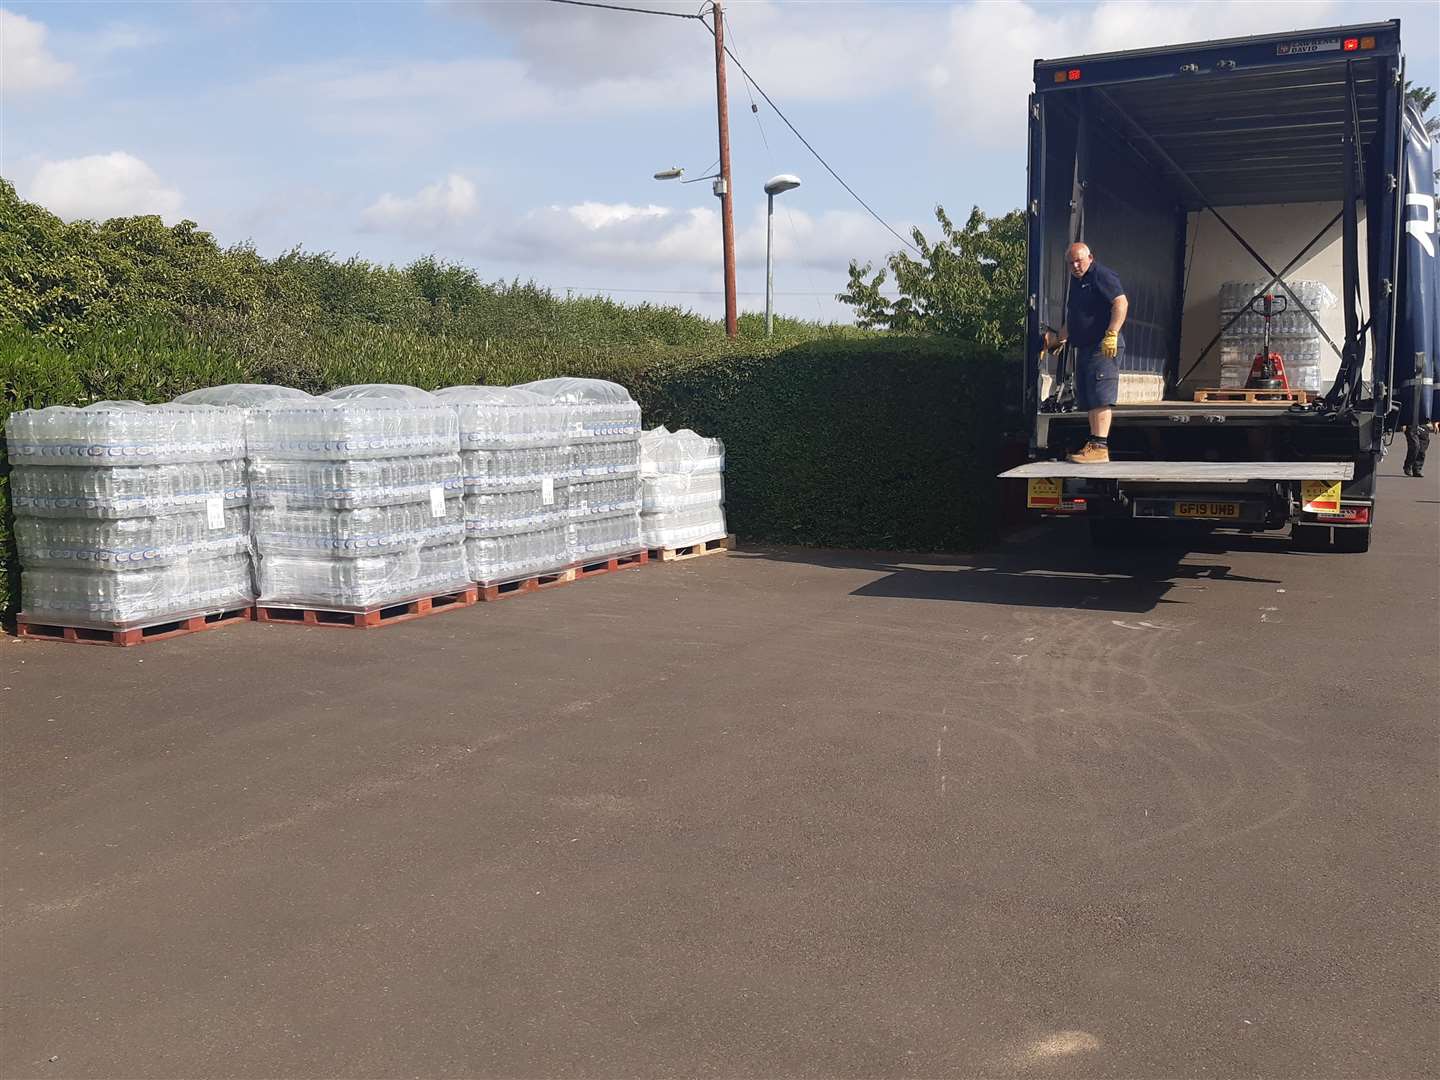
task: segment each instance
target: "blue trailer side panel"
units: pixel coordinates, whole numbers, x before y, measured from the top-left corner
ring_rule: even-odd
[[[1440,387],[1436,387],[1437,348],[1440,344],[1440,281],[1437,277],[1436,250],[1437,238],[1432,143],[1416,110],[1407,107],[1404,119],[1404,225],[1398,281],[1395,369],[1401,425],[1440,417]]]

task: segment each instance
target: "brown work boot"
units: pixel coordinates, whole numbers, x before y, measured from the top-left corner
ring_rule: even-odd
[[[1078,452],[1070,454],[1067,459],[1070,463],[1083,464],[1091,464],[1108,463],[1110,459],[1107,447],[1098,445],[1093,442],[1088,442]]]

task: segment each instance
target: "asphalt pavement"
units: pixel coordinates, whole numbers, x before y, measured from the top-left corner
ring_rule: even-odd
[[[248,624],[128,650],[0,639],[0,1073],[7,1077],[1416,1077],[1440,1075],[1440,851],[1440,479],[1386,476],[1374,549],[1363,556],[1290,552],[1283,538],[1216,535],[1187,550],[1093,551],[1077,522],[1035,528],[982,555],[950,557],[760,549],[621,573],[373,631]]]

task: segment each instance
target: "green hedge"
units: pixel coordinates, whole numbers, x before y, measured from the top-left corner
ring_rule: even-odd
[[[797,544],[907,550],[964,550],[982,544],[995,536],[998,490],[994,481],[1009,371],[997,353],[947,341],[885,338],[871,341],[806,343],[767,354],[745,354],[658,363],[645,369],[635,389],[648,425],[687,426],[725,441],[727,513],[732,530],[747,538]]]
[[[363,335],[326,335],[322,343],[283,350],[234,348],[232,334],[214,340],[163,322],[131,328],[97,330],[69,350],[19,330],[0,336],[0,425],[11,410],[112,399],[164,401],[195,387],[231,382],[280,382],[315,392],[353,382],[404,382],[428,388],[474,382],[506,385],[558,374],[608,378],[626,385],[641,403],[647,425],[688,426],[727,443],[727,510],[732,530],[749,539],[828,546],[934,550],[971,548],[993,537],[996,525],[995,459],[1007,390],[1007,366],[996,353],[945,341],[881,336],[828,338],[797,345],[751,341],[683,346],[634,354],[489,356],[468,342],[432,338],[424,349],[402,348],[385,329],[372,326]],[[11,533],[6,460],[0,450],[0,612],[13,610],[18,567]]]

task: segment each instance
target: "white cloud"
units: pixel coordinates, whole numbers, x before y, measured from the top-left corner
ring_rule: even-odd
[[[559,262],[597,266],[682,265],[721,259],[719,215],[715,210],[697,208],[680,210],[652,205],[609,204],[591,201],[572,205],[554,205],[529,212],[515,222],[496,227],[481,241],[485,251],[508,258],[552,264]]]
[[[479,209],[475,184],[462,175],[452,172],[441,181],[423,188],[413,196],[401,197],[387,192],[361,213],[361,227],[368,231],[391,231],[409,234],[429,234],[457,228],[471,220]]]
[[[951,8],[940,60],[926,68],[923,78],[942,123],[957,134],[988,146],[1016,146],[1025,141],[1025,104],[1032,85],[1034,59],[1141,48],[1183,41],[1200,41],[1217,37],[1217,26],[1229,37],[1326,25],[1339,7],[1333,0],[1295,0],[1282,4],[1257,4],[1247,0],[1210,0],[1206,3],[1173,4],[1150,0],[1106,0],[1092,8],[1044,11],[1023,0],[979,0]]]
[[[75,66],[61,61],[50,52],[46,44],[47,28],[43,24],[8,10],[0,9],[0,91],[21,93],[52,89],[67,83],[75,74]]]
[[[707,268],[719,266],[723,254],[719,210],[711,207],[678,208],[589,201],[570,205],[554,205],[533,210],[514,222],[496,225],[474,233],[464,247],[473,252],[525,263],[553,265],[565,264],[618,268]],[[894,240],[870,218],[855,212],[829,210],[816,215],[777,207],[774,233],[776,262],[818,268],[843,276],[849,258],[883,260]],[[765,206],[758,203],[736,231],[736,258],[738,264],[758,269],[764,265],[766,240]]]
[[[85,38],[83,45],[85,50],[97,56],[106,56],[114,53],[149,47],[160,43],[164,37],[152,30],[122,23],[110,23]]]
[[[177,219],[183,199],[179,190],[165,185],[149,165],[131,154],[117,151],[110,153],[57,161],[43,161],[27,189],[27,198],[45,207],[66,220],[85,219],[103,220],[111,217],[144,214],[157,214],[170,221]]]

